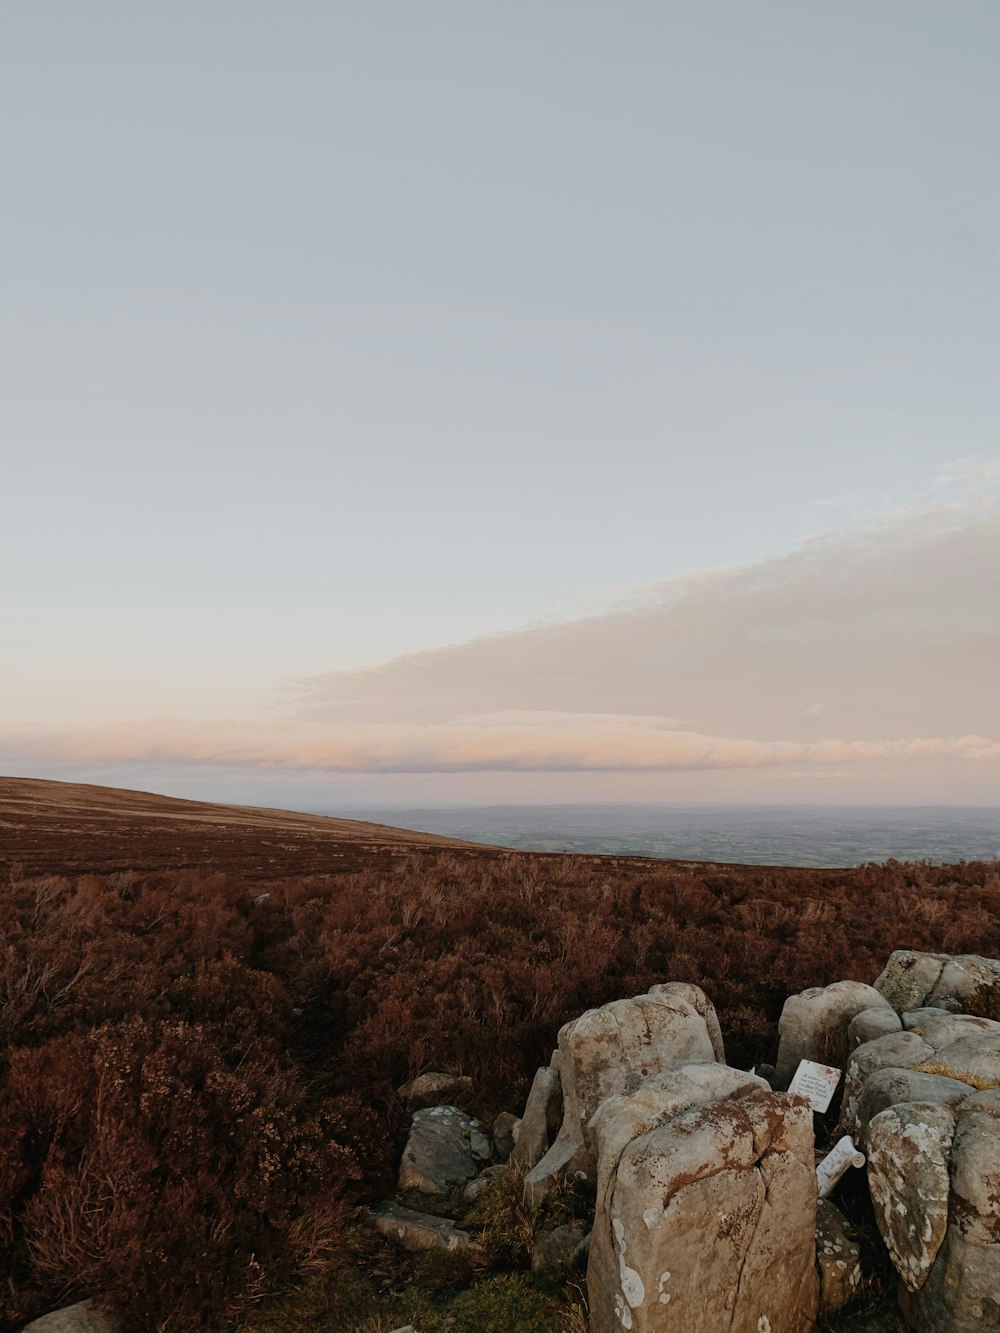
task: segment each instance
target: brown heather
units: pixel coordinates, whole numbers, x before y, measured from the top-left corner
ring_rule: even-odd
[[[589,1007],[672,978],[705,987],[719,1009],[731,1063],[746,1066],[773,1054],[776,1018],[788,993],[847,977],[871,982],[894,947],[1000,954],[1000,866],[872,865],[855,870],[817,871],[422,849],[336,874],[278,878],[270,861],[265,885],[248,873],[151,870],[67,879],[14,874],[0,894],[0,1326],[4,1329],[74,1299],[99,1293],[134,1330],[219,1330],[276,1285],[290,1284],[336,1260],[343,1224],[357,1205],[387,1191],[407,1117],[393,1089],[422,1070],[441,1067],[473,1076],[469,1105],[482,1115],[521,1107],[533,1069],[548,1057],[560,1024]]]

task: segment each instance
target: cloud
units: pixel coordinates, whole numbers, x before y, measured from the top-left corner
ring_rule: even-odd
[[[440,724],[351,726],[249,723],[189,724],[174,722],[99,727],[55,734],[41,732],[0,735],[0,751],[6,758],[88,763],[181,762],[339,772],[398,773],[488,771],[674,771],[838,765],[857,760],[1000,760],[1000,742],[982,736],[866,741],[830,739],[809,743],[738,739],[673,729],[668,719],[627,716],[552,720],[544,714],[537,720],[523,717],[514,724],[491,717]]]
[[[288,686],[283,715],[262,721],[149,721],[71,730],[10,730],[0,736],[0,756],[8,761],[122,765],[183,764],[342,774],[551,773],[684,773],[753,770],[792,777],[869,775],[870,783],[889,782],[905,768],[936,794],[980,794],[1000,776],[1000,718],[995,679],[1000,653],[1000,496],[986,469],[961,503],[930,505],[804,543],[788,556],[741,568],[700,572],[654,586],[605,613],[401,657],[369,670],[323,674]],[[804,739],[803,728],[828,730],[835,716],[837,736]]]

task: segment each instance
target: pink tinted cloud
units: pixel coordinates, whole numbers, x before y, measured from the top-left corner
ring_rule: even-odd
[[[147,763],[152,761],[362,773],[398,773],[488,771],[684,771],[797,766],[825,766],[872,760],[1000,760],[1000,741],[979,735],[869,740],[824,739],[811,742],[723,737],[672,728],[669,719],[623,715],[541,717],[536,723],[522,711],[516,721],[493,716],[426,725],[398,724],[347,726],[295,723],[227,722],[196,724],[169,721],[112,725],[69,731],[18,731],[0,735],[0,754],[7,760],[40,759],[74,763]]]

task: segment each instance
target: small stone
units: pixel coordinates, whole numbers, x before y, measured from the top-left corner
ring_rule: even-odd
[[[571,1268],[581,1253],[581,1247],[589,1235],[583,1226],[577,1223],[571,1223],[537,1233],[531,1252],[531,1270],[536,1273],[565,1271]]]
[[[482,1254],[481,1246],[466,1232],[458,1229],[454,1220],[430,1215],[406,1208],[392,1201],[386,1201],[371,1210],[372,1219],[379,1232],[408,1251],[441,1250],[476,1256]]]
[[[442,1072],[429,1072],[419,1076],[398,1089],[398,1095],[415,1107],[428,1107],[440,1103],[445,1099],[469,1093],[473,1087],[471,1077]]]
[[[520,1118],[509,1112],[501,1112],[494,1122],[492,1134],[494,1150],[498,1161],[505,1162],[509,1158],[518,1139],[521,1122]]]
[[[848,1238],[845,1219],[838,1209],[827,1199],[819,1199],[817,1206],[816,1241],[817,1251],[817,1267],[820,1279],[820,1314],[825,1316],[839,1310],[857,1295],[861,1283],[860,1246]]]

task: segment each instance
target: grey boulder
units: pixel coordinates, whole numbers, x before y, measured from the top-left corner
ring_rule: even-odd
[[[454,1106],[437,1106],[418,1110],[413,1117],[410,1133],[401,1160],[398,1181],[399,1189],[412,1189],[431,1195],[446,1195],[451,1188],[476,1176],[481,1166],[491,1160],[491,1144],[478,1123]]]
[[[1000,1012],[1000,960],[974,955],[953,955],[905,950],[892,952],[885,968],[874,984],[898,1012],[912,1011],[925,1006],[940,1007],[953,1012],[963,1012],[982,1016]]]

